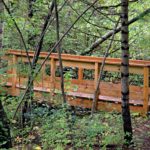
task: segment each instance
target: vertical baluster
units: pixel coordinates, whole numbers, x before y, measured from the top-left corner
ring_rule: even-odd
[[[12,74],[12,67],[11,67],[13,63],[12,63],[12,58],[10,58],[10,56],[7,56],[8,64],[7,65],[8,65],[8,69],[7,69],[7,76],[8,76],[8,78],[7,81],[8,83],[11,83],[12,82],[12,79],[10,76]],[[11,67],[11,68],[10,67]]]
[[[12,66],[13,64],[12,68],[13,66],[12,73],[12,95],[15,96],[17,95],[16,90],[17,76],[17,56],[15,55],[13,55],[13,59],[12,57],[13,61]]]
[[[149,78],[149,67],[144,67],[144,84],[143,91],[144,89],[143,94],[143,100],[144,98],[143,107],[143,114],[146,115],[148,111],[148,107],[149,97],[149,81],[150,83]]]
[[[51,68],[51,78],[50,76],[51,83],[50,87],[52,88],[50,88],[52,92],[53,91],[55,90],[55,75],[56,67],[56,63],[54,59],[55,58],[51,58],[50,62]]]
[[[41,73],[42,79],[41,78],[42,82],[41,80],[42,85],[42,89],[44,89],[46,87],[45,83],[46,85],[45,78],[45,64],[44,64],[41,69]],[[41,61],[43,61],[42,58]]]
[[[94,88],[96,91],[98,79],[100,70],[100,67],[98,62],[96,62],[95,65],[95,71],[94,84]],[[98,97],[100,93],[100,91],[98,91],[96,95],[95,107],[97,110]]]
[[[99,67],[99,63],[97,61],[95,64],[95,71],[94,84],[95,90],[96,88],[96,87],[99,75],[100,68]]]
[[[79,84],[83,79],[83,68],[79,68],[78,72],[78,76]]]

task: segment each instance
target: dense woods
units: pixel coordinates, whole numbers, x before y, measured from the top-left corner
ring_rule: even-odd
[[[150,103],[150,43],[149,45],[150,34],[149,30],[150,24],[150,0],[110,0],[106,1],[102,0],[43,0],[0,0],[0,86],[0,148],[13,149],[52,149],[56,150],[71,149],[128,149],[132,148],[141,149],[148,149],[150,137],[149,115]],[[111,109],[111,107],[115,107],[114,103],[116,103],[116,109]],[[105,106],[101,104],[106,102]],[[38,90],[37,86],[41,86]],[[85,102],[85,106],[81,104]],[[91,101],[88,104],[87,100]]]

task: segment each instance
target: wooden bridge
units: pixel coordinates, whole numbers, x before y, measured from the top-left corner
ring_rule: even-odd
[[[68,98],[67,98],[69,105],[79,106],[87,108],[91,108],[93,95],[95,89],[98,76],[103,59],[99,57],[83,56],[79,56],[66,54],[62,54],[62,59],[65,70],[70,70],[70,75],[73,71],[71,79],[65,78],[66,85],[65,87]],[[143,114],[147,114],[150,109],[150,61],[136,60],[130,60],[130,69],[129,67],[130,75],[130,107],[131,111],[136,112]],[[121,89],[120,78],[121,60],[116,58],[107,58],[106,63],[104,68],[104,72],[103,79],[100,85],[100,94],[98,98],[97,108],[98,110],[115,111],[121,111]],[[21,90],[25,89],[27,78],[27,70],[23,70],[22,64],[28,67],[28,62],[25,51],[15,50],[8,50],[5,60],[8,62],[9,70],[7,71],[8,75],[8,79],[4,81],[6,81],[6,85],[8,93],[14,96],[19,95]],[[57,93],[60,89],[60,77],[58,69],[59,65],[58,54],[53,53],[43,66],[41,72],[38,76],[34,83],[34,87],[35,95],[37,96],[42,92],[46,93],[55,92]],[[39,61],[37,62],[40,64],[48,54],[47,52],[41,52]],[[29,55],[32,60],[34,52],[29,51]]]

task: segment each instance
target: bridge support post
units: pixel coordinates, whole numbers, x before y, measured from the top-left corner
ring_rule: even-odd
[[[13,59],[12,64],[13,65],[12,68],[13,66],[12,71],[12,95],[15,96],[17,95],[16,91],[17,93],[16,89],[17,75],[17,65],[16,67],[17,63],[17,56],[15,55],[13,55],[12,61]]]
[[[144,67],[144,84],[143,91],[144,89],[143,94],[143,100],[144,98],[143,107],[143,115],[147,115],[149,107],[148,102],[149,104],[149,81],[150,83],[149,76],[150,73],[148,72],[150,71],[149,67]]]
[[[45,68],[46,70],[45,64],[44,64],[41,69],[42,79],[42,88],[44,88],[45,78]]]
[[[94,84],[94,89],[97,90],[97,86],[98,78],[99,78],[100,66],[98,62],[96,62],[95,65],[95,71]],[[95,101],[96,99],[95,104],[95,109],[97,109],[98,102],[98,98],[100,93],[100,91],[98,87],[98,91],[97,91],[95,97],[96,95],[96,98]]]
[[[50,78],[51,82],[50,89],[52,91],[49,91],[53,93],[51,94],[54,94],[55,88],[55,75],[56,67],[56,63],[54,59],[55,58],[51,58],[50,62],[51,68],[51,78],[50,76],[51,80]]]
[[[80,83],[83,79],[83,68],[79,68],[78,73],[78,79]]]

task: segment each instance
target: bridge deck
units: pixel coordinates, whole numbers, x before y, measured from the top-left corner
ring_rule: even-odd
[[[95,89],[98,76],[103,59],[104,58],[85,56],[79,56],[64,54],[62,54],[63,66],[74,73],[72,79],[65,78],[65,88],[68,98],[68,102],[72,105],[91,108],[93,95]],[[149,110],[150,106],[150,80],[149,82],[150,74],[150,61],[136,60],[130,60],[130,66],[129,70],[132,78],[131,84],[133,79],[137,78],[137,83],[141,82],[140,86],[130,84],[130,102],[129,100],[131,111],[139,112],[146,115]],[[97,109],[102,110],[107,110],[109,111],[114,110],[121,111],[121,89],[120,78],[121,60],[114,58],[107,58],[106,63],[104,69],[105,74],[111,75],[113,77],[107,77],[108,81],[107,80],[103,80],[100,85],[100,94],[98,98]],[[12,95],[19,95],[21,90],[25,89],[25,86],[27,82],[27,75],[26,69],[24,73],[20,72],[21,68],[14,66],[19,66],[22,62],[26,66],[28,65],[28,61],[26,57],[26,53],[24,51],[16,50],[9,50],[5,58],[8,62],[10,68],[7,73],[11,76],[6,80],[5,80],[7,88],[8,93]],[[48,60],[47,60],[38,76],[34,82],[35,95],[38,96],[40,92],[48,93],[53,91],[57,93],[60,89],[60,77],[58,69],[59,67],[59,63],[57,54],[52,54]],[[48,53],[43,51],[40,55],[40,59],[38,62],[40,65]],[[30,58],[32,59],[34,54],[33,52],[29,52]],[[89,75],[90,73],[90,78],[87,74],[87,71]]]

